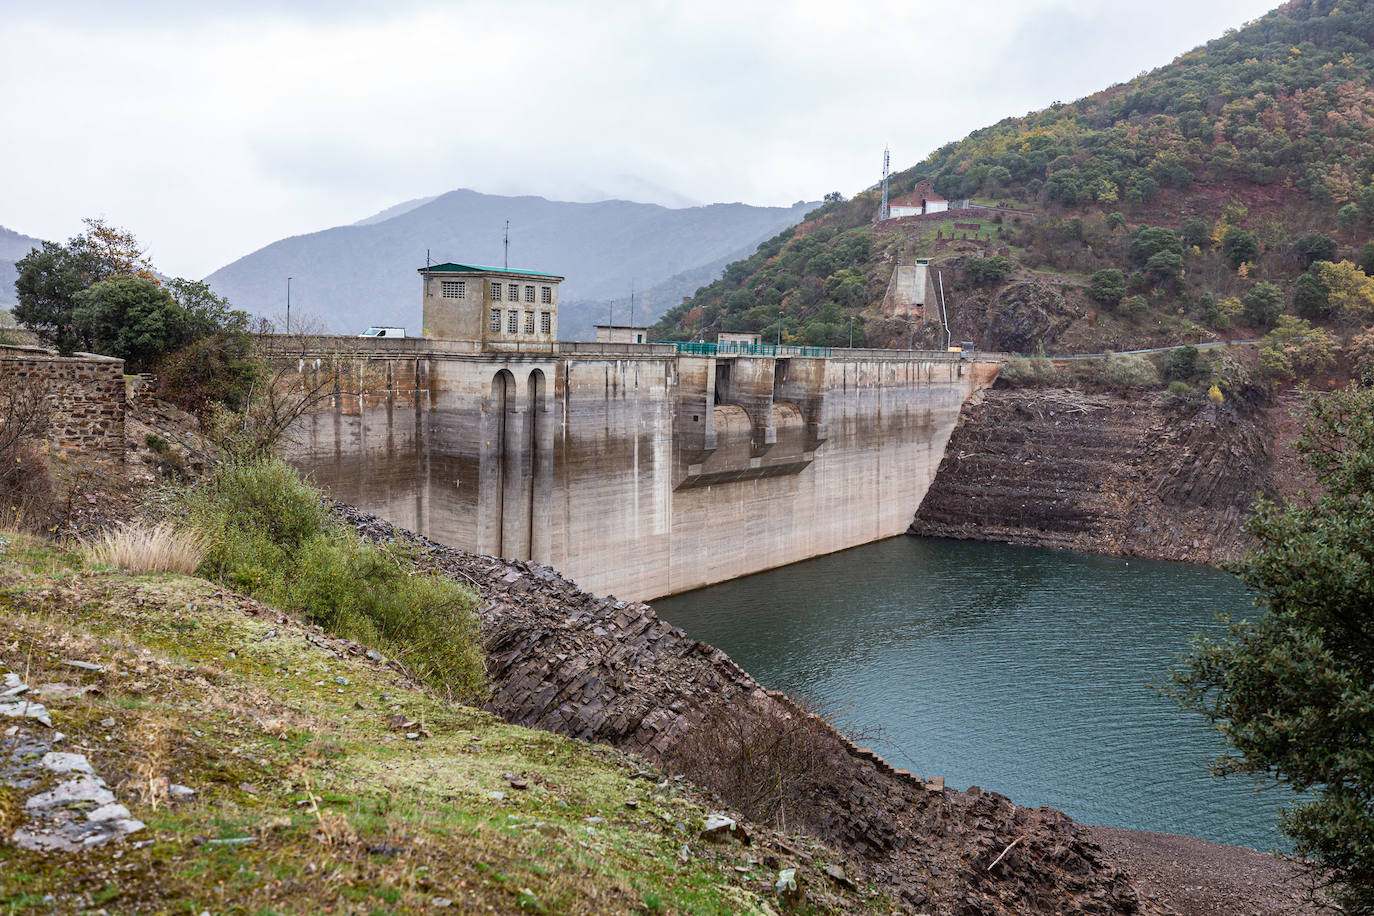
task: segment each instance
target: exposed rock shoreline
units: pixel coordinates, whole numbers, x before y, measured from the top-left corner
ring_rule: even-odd
[[[1281,412],[1242,405],[1176,402],[1161,394],[1127,397],[1076,390],[1039,388],[1024,390],[994,389],[966,402],[935,479],[909,530],[911,534],[981,540],[1218,565],[1239,558],[1249,544],[1242,528],[1257,491],[1271,496],[1283,489],[1276,470],[1279,437],[1272,428]]]
[[[618,747],[710,785],[716,761],[702,758],[725,714],[732,722],[802,722],[813,754],[808,761],[811,776],[797,781],[805,800],[784,812],[789,828],[811,832],[849,856],[856,869],[918,912],[946,914],[1109,913],[1199,913],[1121,866],[1131,858],[1107,851],[1097,829],[1080,825],[1052,808],[1027,809],[977,787],[961,792],[888,765],[878,755],[855,745],[784,695],[765,690],[721,651],[692,639],[659,618],[649,606],[589,595],[551,569],[534,564],[473,555],[429,541],[348,506],[337,513],[368,538],[410,542],[418,554],[417,564],[469,582],[480,591],[491,687],[486,706],[509,721]],[[1293,913],[1290,898],[1280,910],[1258,905],[1244,912]]]

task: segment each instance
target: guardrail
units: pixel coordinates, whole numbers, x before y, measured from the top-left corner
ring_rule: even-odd
[[[830,357],[832,348],[788,345],[758,344],[731,341],[725,342],[701,342],[687,341],[677,342],[655,342],[675,345],[678,355],[709,356],[731,356],[729,355],[770,357],[785,356],[819,358]]]

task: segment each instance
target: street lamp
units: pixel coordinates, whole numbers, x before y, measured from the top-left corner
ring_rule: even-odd
[[[853,350],[853,327],[854,317],[852,314],[849,318],[849,348]]]
[[[286,333],[290,335],[290,314],[291,292],[291,283],[293,278],[289,276],[287,280],[286,311]]]

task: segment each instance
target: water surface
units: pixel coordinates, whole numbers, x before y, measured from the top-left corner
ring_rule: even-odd
[[[1223,631],[1216,612],[1254,613],[1249,595],[1233,576],[1204,566],[1095,556],[976,542],[900,537],[654,602],[658,613],[693,636],[721,648],[766,686],[807,695],[856,725],[881,729],[868,743],[893,764],[961,789],[976,784],[1029,806],[1052,805],[1082,822],[1184,834],[1267,850],[1280,845],[1276,809],[1291,797],[1242,778],[1213,779],[1206,764],[1226,746],[1207,721],[1161,696],[1149,685],[1167,682],[1171,665],[1194,633]]]

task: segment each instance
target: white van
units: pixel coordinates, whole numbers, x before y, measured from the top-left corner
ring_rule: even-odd
[[[369,328],[357,336],[365,338],[377,338],[381,337],[390,338],[404,338],[406,335],[404,328],[390,327],[374,327]]]

